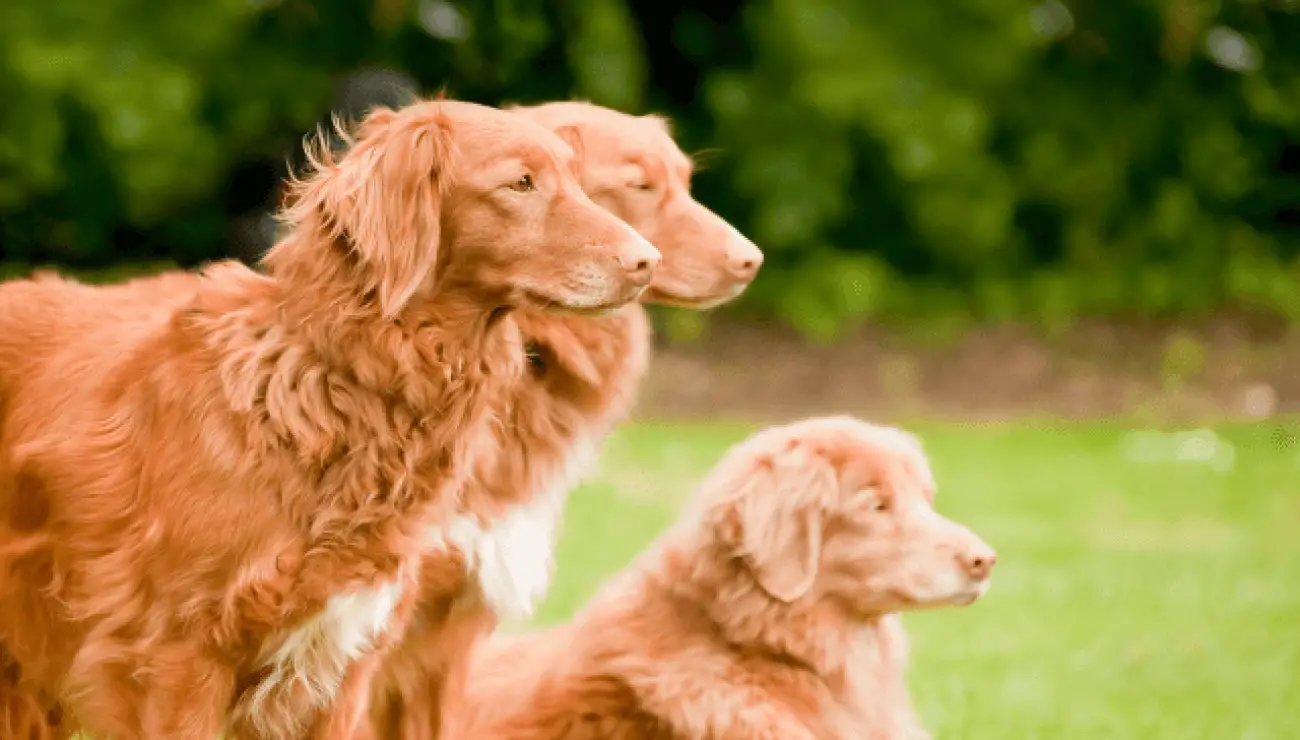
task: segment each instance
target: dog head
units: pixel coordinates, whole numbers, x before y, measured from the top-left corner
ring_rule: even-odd
[[[297,231],[307,227],[312,239],[290,237],[273,248],[265,260],[270,270],[291,276],[322,259],[318,245],[321,236],[342,249],[336,264],[389,319],[398,316],[412,300],[449,287],[470,292],[488,304],[545,310],[601,313],[636,299],[649,283],[661,258],[657,250],[639,234],[588,198],[573,173],[574,150],[563,140],[535,123],[497,109],[465,102],[434,100],[395,110],[377,108],[363,119],[347,152],[337,159],[322,146],[310,156],[312,173],[291,186],[286,218]]]
[[[704,515],[723,549],[742,563],[760,589],[773,599],[785,603],[802,601],[833,604],[849,617],[864,618],[897,611],[970,604],[985,593],[996,557],[994,551],[970,530],[938,514],[932,507],[936,484],[918,438],[901,430],[873,425],[847,417],[830,417],[807,420],[764,430],[731,450],[703,488]]]
[[[695,200],[690,193],[692,162],[673,141],[666,119],[656,116],[634,116],[576,100],[510,110],[545,126],[567,140],[576,152],[578,172],[584,189],[593,200],[624,220],[660,249],[664,259],[643,300],[692,308],[711,308],[738,296],[753,281],[764,259],[761,251],[735,228]]]

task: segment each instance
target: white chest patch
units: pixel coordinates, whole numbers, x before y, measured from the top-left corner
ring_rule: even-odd
[[[315,708],[327,705],[335,696],[350,664],[365,653],[384,631],[401,596],[403,578],[398,578],[372,588],[332,596],[322,611],[291,632],[266,662],[271,672],[260,683],[251,697],[247,711],[254,722],[263,714],[280,715],[303,702]]]
[[[565,461],[549,480],[539,481],[531,499],[513,507],[502,517],[485,526],[475,517],[461,516],[433,537],[456,547],[465,554],[487,603],[500,618],[516,619],[529,617],[548,590],[554,567],[554,553],[559,527],[568,493],[595,460],[597,445],[594,439],[582,438],[574,445]]]

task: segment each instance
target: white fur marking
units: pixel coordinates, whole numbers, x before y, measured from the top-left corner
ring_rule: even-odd
[[[288,635],[278,649],[265,663],[272,671],[258,686],[250,701],[249,713],[255,723],[271,693],[296,681],[307,689],[311,706],[324,707],[334,698],[349,664],[363,655],[377,637],[383,633],[400,598],[402,579],[400,573],[397,579],[372,588],[331,596],[323,610]]]
[[[486,599],[503,619],[529,617],[548,589],[553,569],[554,533],[559,506],[552,505],[551,496],[539,496],[533,502],[514,507],[499,521],[494,523],[479,540],[477,549],[478,581]]]
[[[450,544],[465,554],[471,572],[475,575],[487,603],[500,618],[529,618],[549,587],[553,571],[554,551],[563,510],[569,492],[595,460],[598,444],[596,439],[583,437],[576,441],[556,476],[549,480],[538,482],[532,499],[509,509],[505,515],[485,529],[477,518],[469,515],[457,517],[444,530],[431,532],[430,539],[443,545]]]

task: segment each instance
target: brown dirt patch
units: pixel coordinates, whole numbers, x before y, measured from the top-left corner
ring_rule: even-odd
[[[818,413],[844,412],[866,416],[984,420],[1047,416],[1076,419],[1134,416],[1155,420],[1255,418],[1300,411],[1300,330],[1223,317],[1197,326],[1090,322],[1051,337],[1017,326],[975,329],[943,345],[921,342],[914,334],[868,327],[829,345],[817,345],[779,327],[716,319],[703,338],[686,344],[659,339],[655,359],[638,410],[643,418],[773,419]]]

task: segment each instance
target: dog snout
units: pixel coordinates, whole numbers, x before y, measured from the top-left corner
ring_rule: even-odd
[[[619,251],[617,255],[618,263],[628,281],[639,288],[648,285],[662,260],[660,252],[651,244],[638,236],[628,245]]]
[[[754,279],[763,263],[763,254],[753,243],[736,232],[728,246],[726,267],[730,276],[738,282],[749,282]]]
[[[748,282],[752,281],[756,275],[762,262],[761,258],[756,259],[748,258],[738,258],[734,257],[729,259],[727,266],[728,271],[732,277],[739,281]]]
[[[997,561],[997,556],[995,551],[987,545],[979,543],[958,554],[957,558],[961,566],[972,579],[983,580],[989,577],[993,568]]]

